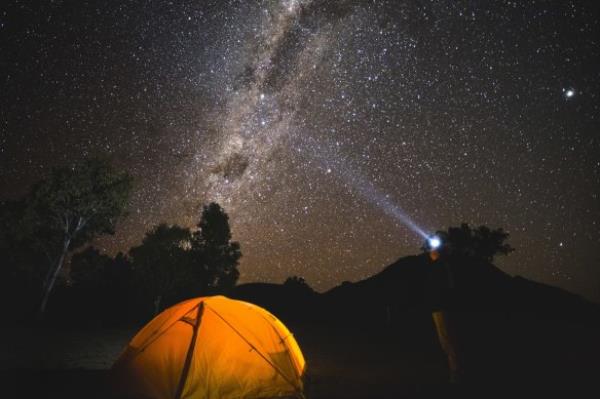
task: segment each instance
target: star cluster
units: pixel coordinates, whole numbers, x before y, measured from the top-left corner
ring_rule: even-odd
[[[242,244],[242,281],[279,281],[298,274],[319,290],[376,273],[398,257],[418,252],[423,239],[406,224],[411,222],[427,232],[466,222],[505,228],[517,252],[499,262],[504,271],[559,285],[599,301],[600,187],[599,99],[600,87],[600,14],[593,2],[499,1],[494,3],[338,0],[130,2],[115,4],[10,1],[0,7],[0,188],[3,198],[17,197],[53,166],[104,153],[120,167],[127,168],[137,180],[128,218],[115,235],[95,243],[110,252],[125,251],[159,221],[193,226],[204,202],[217,201],[228,211],[235,238]]]

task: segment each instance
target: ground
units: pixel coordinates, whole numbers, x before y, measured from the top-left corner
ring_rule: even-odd
[[[320,325],[290,325],[303,351],[308,367],[306,394],[308,399],[343,398],[393,398],[464,397],[466,388],[449,384],[446,360],[437,342],[429,335],[411,340],[396,329],[367,330],[358,328]],[[3,338],[0,342],[0,379],[5,393],[2,398],[84,398],[98,399],[111,397],[108,387],[108,369],[137,329],[44,329],[14,328],[2,328]],[[509,379],[515,375],[507,371],[506,378],[496,369],[494,382],[483,387],[487,397],[502,393],[510,393],[514,398],[526,393]],[[564,388],[570,397],[580,397],[574,393],[583,392],[583,387],[569,387],[570,383],[556,385]],[[536,382],[528,387],[534,395],[540,386]],[[537,393],[548,392],[550,382]],[[475,392],[484,385],[470,385]],[[516,370],[520,359],[514,359]],[[565,363],[565,370],[572,366]]]
[[[339,398],[394,397],[417,393],[427,386],[444,385],[446,376],[445,361],[440,351],[423,355],[411,348],[394,345],[391,334],[384,334],[372,340],[365,340],[364,335],[341,328],[306,326],[294,328],[295,334],[302,348],[308,364],[307,393],[308,398]],[[73,398],[78,397],[99,398],[110,397],[107,384],[108,370],[120,352],[134,333],[135,329],[64,330],[60,329],[5,328],[0,346],[2,384],[7,388],[11,398],[40,397]]]

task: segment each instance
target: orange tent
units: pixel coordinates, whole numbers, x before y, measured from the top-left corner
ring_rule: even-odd
[[[119,392],[135,398],[178,399],[182,398],[207,399],[246,398],[265,398],[287,396],[303,397],[303,377],[305,366],[304,358],[296,341],[284,324],[266,310],[255,305],[221,296],[190,299],[163,311],[137,333],[113,366],[114,381]]]

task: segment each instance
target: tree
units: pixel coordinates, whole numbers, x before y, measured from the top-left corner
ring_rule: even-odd
[[[470,260],[492,262],[496,255],[506,255],[515,250],[506,241],[510,235],[501,228],[491,229],[486,226],[480,226],[474,229],[464,222],[460,227],[451,227],[446,231],[439,231],[435,234],[441,241],[441,245],[438,251],[441,257],[448,259],[466,259]],[[427,242],[423,249],[427,251],[432,250]]]
[[[240,246],[238,242],[231,241],[231,230],[229,224],[229,217],[219,205],[214,202],[204,206],[199,224],[197,225],[198,229],[193,235],[191,250],[196,272],[204,275],[208,289],[214,291],[224,291],[234,287],[239,277],[239,272],[237,268],[241,254]]]
[[[4,282],[11,280],[7,276],[22,272],[27,273],[30,281],[37,281],[40,277],[42,271],[39,264],[40,259],[43,259],[43,255],[39,250],[35,248],[32,242],[32,238],[24,234],[24,230],[21,225],[26,211],[26,203],[22,198],[21,200],[0,202],[0,256],[4,270],[2,272]]]
[[[74,254],[71,260],[70,271],[70,276],[75,284],[87,286],[98,285],[103,282],[105,272],[110,266],[113,260],[109,255],[101,254],[99,250],[93,247],[89,247],[81,252]]]
[[[143,295],[149,296],[153,303],[153,311],[156,316],[162,309],[164,303],[176,296],[188,284],[188,280],[192,278],[189,272],[189,252],[191,237],[189,229],[174,225],[161,224],[147,232],[140,246],[131,248],[129,252],[132,259],[133,269],[137,280],[141,283],[141,287],[144,291]]]
[[[118,253],[114,258],[102,253],[97,249],[91,246],[73,255],[70,264],[70,274],[71,282],[65,290],[67,302],[60,312],[69,315],[78,314],[77,323],[86,322],[95,324],[102,323],[116,323],[131,319],[127,317],[132,306],[134,298],[132,294],[131,264],[124,254]]]
[[[105,278],[106,271],[114,261],[111,257],[102,253],[97,249],[91,246],[73,255],[70,262],[70,283],[62,292],[63,301],[58,317],[65,316],[68,321],[71,314],[78,314],[77,321],[79,325],[85,322],[100,323],[104,321],[105,315],[109,310],[106,304],[106,300],[114,295],[116,290]]]
[[[198,224],[198,230],[192,233],[189,229],[175,225],[171,226],[164,224],[159,225],[146,234],[141,244],[129,250],[134,274],[145,301],[151,300],[153,304],[153,311],[155,315],[166,306],[187,298],[223,292],[234,286],[239,276],[237,265],[241,255],[239,243],[231,241],[231,233],[227,214],[217,203],[211,203],[203,208],[202,216]]]
[[[40,315],[44,313],[48,300],[68,253],[102,234],[114,234],[115,225],[125,214],[125,209],[132,186],[132,178],[125,172],[116,171],[105,159],[92,159],[78,163],[71,167],[62,167],[53,169],[49,176],[34,186],[27,200],[27,208],[22,224],[37,245],[46,255],[49,265],[43,284],[43,293],[39,309]]]
[[[39,290],[45,274],[46,259],[44,253],[34,245],[32,238],[23,234],[24,230],[21,225],[25,214],[26,204],[24,199],[0,202],[0,269],[1,274],[0,283],[0,302],[14,304],[5,310],[14,312],[14,316],[19,317],[23,315],[28,315],[39,306]]]
[[[290,276],[284,281],[283,286],[293,291],[300,292],[304,292],[313,293],[314,291],[308,284],[303,277],[295,276]]]

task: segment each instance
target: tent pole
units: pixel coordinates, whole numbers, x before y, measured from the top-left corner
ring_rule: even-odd
[[[204,309],[204,304],[202,301],[198,306],[196,321],[195,325],[193,326],[193,330],[191,339],[190,344],[188,348],[185,361],[180,378],[175,396],[175,399],[181,399],[189,371],[194,350],[197,336],[200,324]]]
[[[298,387],[291,381],[287,377],[281,370],[264,355],[261,352],[258,348],[257,348],[245,337],[229,322],[222,316],[211,306],[210,310],[216,315],[238,335],[250,348],[270,365],[284,380],[290,384],[293,388],[298,389]],[[281,337],[278,333],[278,335],[281,340]],[[304,394],[299,390],[302,395]]]

